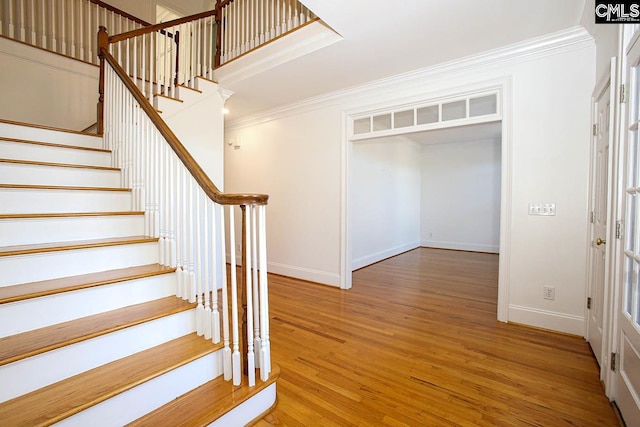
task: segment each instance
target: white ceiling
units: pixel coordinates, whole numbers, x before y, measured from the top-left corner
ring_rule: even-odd
[[[245,116],[326,93],[359,85],[376,80],[450,61],[579,25],[586,0],[405,0],[393,2],[386,0],[302,0],[307,6],[344,38],[339,42],[237,82],[230,89],[236,93],[226,102],[232,113],[227,119],[233,121]]]

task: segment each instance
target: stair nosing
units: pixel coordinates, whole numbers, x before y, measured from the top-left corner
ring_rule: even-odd
[[[68,292],[102,286],[121,282],[125,281],[158,276],[174,273],[177,269],[174,267],[168,267],[159,270],[130,273],[119,276],[110,277],[106,279],[97,279],[101,276],[104,276],[105,272],[88,273],[83,275],[71,276],[61,278],[11,285],[0,288],[0,294],[6,291],[20,287],[22,288],[42,284],[60,282],[74,282],[77,280],[84,280],[80,283],[66,286],[47,288],[29,292],[2,297],[0,296],[0,305],[20,301]],[[109,270],[109,272],[126,271],[131,271],[137,269],[154,266],[160,266],[160,264],[149,264],[144,266],[138,266],[119,269]]]
[[[145,323],[193,309],[196,307],[196,303],[191,303],[181,300],[175,296],[170,296],[151,301],[146,302],[84,317],[52,325],[37,329],[35,331],[60,329],[73,323],[111,316],[115,313],[124,312],[133,308],[152,304],[162,300],[172,299],[178,299],[182,302],[181,306],[170,309],[165,308],[161,311],[156,312],[151,315],[146,314],[122,323],[113,323],[107,327],[89,332],[79,333],[73,337],[55,342],[0,360],[0,366],[6,365],[21,360],[81,342],[139,325]],[[0,338],[0,342],[9,338],[29,333],[34,331],[27,331],[22,333],[7,337]]]
[[[22,165],[39,166],[51,167],[68,168],[87,169],[118,172],[122,169],[117,168],[101,166],[97,166],[77,164],[56,163],[50,162],[45,162],[26,160],[14,159],[10,159],[0,158],[0,163],[5,163]]]
[[[147,358],[154,352],[159,352],[177,344],[179,340],[202,340],[201,349],[177,360],[173,360],[169,363],[165,361],[165,365],[160,367],[154,364],[156,369],[151,372],[146,372],[125,383],[115,384],[109,390],[102,390],[83,402],[73,402],[74,406],[64,409],[60,412],[47,418],[46,421],[40,421],[50,425],[65,419],[82,411],[138,386],[215,352],[222,348],[222,343],[217,344],[198,336],[195,332],[117,360],[50,385],[7,402],[0,404],[0,408],[10,402],[29,396],[36,396],[36,393],[48,392],[60,386],[61,382],[67,385],[75,385],[71,390],[76,391],[81,386],[72,383],[76,381],[85,384],[89,380],[93,383],[105,384],[104,378],[99,378],[111,369],[125,367],[129,364],[139,363],[137,359]],[[70,390],[61,398],[65,399],[69,397]],[[14,413],[23,413],[29,411],[14,411]],[[112,380],[117,379],[112,376]]]
[[[47,146],[49,147],[80,150],[98,152],[110,154],[112,150],[96,148],[71,145],[69,145],[54,143],[40,141],[28,140],[6,137],[0,137],[0,141],[4,141],[11,142],[27,144]]]
[[[196,408],[200,413],[204,412],[204,416],[201,415],[200,419],[194,420],[188,416],[186,418],[190,425],[203,427],[209,425],[214,421],[225,415],[238,406],[264,390],[276,382],[281,373],[280,366],[276,364],[272,367],[269,377],[265,382],[256,377],[256,386],[250,387],[244,383],[240,386],[234,386],[220,377],[214,379],[205,383],[198,387],[191,390],[171,401],[150,412],[126,425],[124,427],[139,427],[149,425],[158,425],[155,423],[148,424],[155,418],[160,417],[174,405],[179,405],[180,408]],[[209,393],[223,387],[228,387],[230,392],[222,396],[216,395],[216,404],[204,408],[185,404],[191,397],[203,392]],[[231,402],[226,402],[237,390],[242,390],[243,394]],[[215,408],[221,403],[225,403],[222,408]],[[195,420],[201,423],[194,423]]]
[[[175,86],[177,87],[187,89],[195,92],[198,93],[202,94],[203,92],[201,90],[194,88],[192,88],[188,86],[180,84],[179,84]]]
[[[0,258],[11,256],[24,255],[40,253],[57,252],[71,250],[88,249],[102,247],[119,246],[131,244],[158,242],[158,238],[145,236],[130,236],[128,237],[123,237],[99,239],[84,240],[61,242],[55,242],[43,244],[21,245],[0,247]],[[58,245],[56,246],[47,246],[49,245]]]
[[[155,94],[154,97],[159,97],[175,101],[182,103],[184,102],[184,101],[178,98],[175,98],[167,95],[161,94]]]
[[[0,214],[0,220],[15,219],[35,219],[58,218],[85,217],[115,216],[129,216],[144,215],[145,211],[117,211],[115,212],[79,212],[63,213],[65,212],[57,213],[37,213],[15,214]]]
[[[87,132],[49,126],[42,125],[31,123],[21,122],[4,119],[0,119],[0,123],[4,123],[8,124],[40,129],[53,131],[58,132],[76,134],[92,137],[102,137],[102,134],[91,133]]]
[[[132,190],[129,188],[107,187],[93,187],[71,186],[40,185],[28,184],[8,184],[0,183],[0,189],[4,188],[8,189],[43,190],[60,190],[83,191],[99,191],[122,192],[129,192]]]

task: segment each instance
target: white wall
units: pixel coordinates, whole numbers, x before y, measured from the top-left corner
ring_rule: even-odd
[[[589,150],[590,96],[594,86],[595,45],[581,30],[571,30],[552,37],[540,39],[503,51],[393,78],[347,92],[304,102],[231,124],[234,134],[246,135],[246,141],[239,151],[226,150],[226,180],[227,190],[258,191],[270,193],[268,246],[270,260],[280,266],[288,266],[278,272],[335,285],[341,274],[340,217],[342,189],[340,176],[344,138],[342,112],[360,113],[383,107],[431,99],[489,81],[509,81],[505,100],[510,118],[502,134],[511,173],[506,190],[512,197],[505,209],[508,233],[501,237],[511,251],[500,258],[503,266],[501,277],[507,287],[508,317],[512,321],[582,335],[584,328],[585,266]],[[527,205],[531,203],[557,203],[557,215],[553,217],[528,216]],[[556,286],[555,301],[543,300],[544,285]]]
[[[341,166],[340,162],[341,118],[340,109],[333,107],[295,115],[243,129],[235,129],[227,132],[226,139],[242,137],[241,148],[237,149],[225,144],[225,192],[260,193],[269,194],[267,213],[267,232],[269,272],[302,278],[335,286],[339,285],[340,251],[340,194]]]
[[[353,144],[350,177],[350,198],[352,253],[352,268],[357,269],[419,246],[420,216],[420,186],[421,174],[420,155],[421,149],[419,145],[412,141],[394,138],[363,141]]]
[[[618,42],[620,25],[610,24],[595,24],[595,0],[587,0],[584,9],[581,23],[589,32],[596,42],[597,55],[596,53],[596,65],[595,74],[598,81],[609,72],[610,66],[610,59],[618,54],[619,43]]]
[[[99,68],[95,66],[71,59],[4,38],[0,38],[0,118],[17,121],[76,130],[84,129],[97,121],[97,111]]]
[[[186,106],[173,114],[161,114],[162,117],[192,156],[217,187],[224,192],[224,121],[222,112],[224,104],[223,99],[217,91],[213,90],[205,93],[198,94],[192,102],[185,102]]]
[[[166,7],[185,16],[201,12],[205,10],[211,10],[215,3],[210,0],[137,0],[133,1],[129,0],[104,0],[104,2],[119,9],[147,22],[152,23],[156,23],[156,7],[158,4]]]
[[[499,139],[424,145],[422,152],[421,221],[421,245],[429,247],[499,253],[500,232],[501,144]]]

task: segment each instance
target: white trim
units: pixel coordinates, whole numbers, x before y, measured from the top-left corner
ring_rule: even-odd
[[[501,157],[500,235],[498,286],[497,309],[497,320],[503,322],[509,322],[509,303],[511,278],[510,274],[511,256],[511,230],[512,214],[511,210],[512,194],[512,80],[510,76],[503,80],[500,102],[503,119],[502,124]]]
[[[498,254],[500,250],[499,245],[492,245],[478,244],[462,242],[451,242],[443,241],[427,240],[423,240],[420,245],[422,247],[434,248],[439,249],[446,249],[464,251],[478,252],[493,253]]]
[[[349,165],[352,154],[352,143],[350,143],[348,137],[352,132],[353,120],[350,120],[347,114],[343,110],[342,115],[342,124],[341,159],[341,192],[340,245],[340,272],[339,285],[341,289],[350,289],[352,285],[351,245],[348,233],[349,215],[348,204],[349,172]]]
[[[389,98],[389,94],[397,93],[397,84],[413,86],[415,94],[427,82],[440,78],[447,79],[454,73],[476,73],[479,67],[488,67],[512,61],[529,60],[544,56],[558,54],[565,50],[574,50],[577,45],[594,43],[593,39],[583,27],[578,26],[543,36],[453,61],[401,74],[352,87],[338,90],[251,115],[232,121],[227,121],[226,129],[230,130],[253,126],[303,112],[311,111],[335,104],[349,102],[357,102],[361,100],[363,95],[370,93],[378,93],[385,97]]]
[[[417,248],[421,246],[420,242],[417,241],[406,244],[397,246],[389,249],[364,256],[352,261],[351,265],[353,270],[356,270],[375,263],[383,260],[400,254]]]
[[[336,287],[340,287],[340,276],[334,273],[316,270],[295,266],[271,262],[268,262],[268,272],[279,275],[286,276]]]
[[[584,317],[550,311],[515,305],[509,305],[509,314],[508,312],[509,321],[517,323],[575,335],[582,336],[584,331]]]

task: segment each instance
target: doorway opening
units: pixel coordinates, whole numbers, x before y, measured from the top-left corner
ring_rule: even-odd
[[[499,254],[497,320],[508,321],[508,273],[511,188],[510,109],[510,82],[506,80],[497,85],[480,87],[466,92],[458,92],[446,97],[381,109],[345,115],[345,140],[343,156],[343,200],[342,273],[341,288],[350,289],[353,270],[419,247],[428,247]]]

